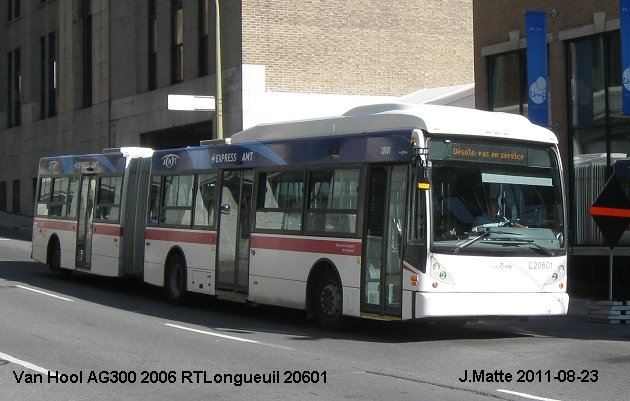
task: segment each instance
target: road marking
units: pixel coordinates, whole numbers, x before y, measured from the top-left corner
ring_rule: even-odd
[[[56,295],[50,293],[35,289],[20,285],[16,285],[16,287],[26,290],[45,295],[59,299],[70,302],[74,301],[71,299]]]
[[[44,368],[22,360],[0,352],[0,359],[16,364],[28,369],[44,374],[48,375],[50,371]]]
[[[536,396],[524,393],[517,392],[503,389],[497,389],[498,392],[506,393],[509,394],[522,397],[525,398],[540,401],[562,401],[560,400],[543,397]]]
[[[239,337],[222,334],[210,331],[195,329],[187,327],[169,323],[165,323],[165,325],[170,327],[192,332],[221,338],[236,341],[267,346],[289,350],[293,350],[293,348],[271,344]]]
[[[257,344],[260,341],[253,340],[232,336],[222,334],[213,332],[195,329],[177,325],[168,323],[164,325],[171,327],[180,329],[197,333],[213,336],[226,339],[243,342],[249,343],[253,343]]]

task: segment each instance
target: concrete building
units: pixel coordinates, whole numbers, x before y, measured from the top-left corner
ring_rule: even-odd
[[[628,158],[630,153],[630,117],[622,115],[621,100],[622,77],[620,49],[620,0],[482,0],[473,3],[476,108],[527,114],[526,53],[527,46],[525,12],[534,10],[546,12],[548,80],[550,105],[549,126],[559,137],[568,185],[570,260],[570,291],[574,294],[606,296],[608,284],[608,260],[609,248],[588,210],[605,184],[615,160]],[[630,231],[626,231],[614,252],[614,285],[613,294],[617,297],[630,297]]]
[[[216,93],[215,0],[9,0],[0,10],[0,94],[0,209],[31,216],[37,160],[45,155],[99,152],[102,148],[139,145],[160,148],[191,145],[214,137],[214,112],[167,111],[167,94],[212,95]],[[348,0],[340,3],[321,0],[220,0],[223,108],[225,136],[261,122],[337,114],[358,104],[391,99],[422,89],[471,83],[473,78],[472,0],[404,0],[393,2]]]

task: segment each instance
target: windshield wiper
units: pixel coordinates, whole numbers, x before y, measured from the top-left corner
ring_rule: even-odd
[[[467,247],[481,239],[489,235],[490,231],[483,231],[482,233],[477,236],[461,244],[455,248],[454,248],[452,252],[453,254],[457,254],[462,250]]]
[[[556,254],[554,251],[538,244],[533,240],[522,239],[504,238],[495,238],[491,239],[486,240],[496,243],[502,243],[502,245],[512,245],[516,246],[523,245],[531,245],[537,249],[541,251],[548,256],[555,256]]]

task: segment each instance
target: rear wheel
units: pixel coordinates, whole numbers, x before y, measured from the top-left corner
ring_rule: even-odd
[[[48,264],[49,268],[54,276],[65,278],[70,276],[72,272],[71,270],[61,269],[61,253],[59,241],[55,239],[50,243],[48,253]]]
[[[60,259],[61,255],[59,243],[56,241],[54,241],[50,244],[49,248],[48,265],[51,271],[55,274],[59,273],[60,267]]]
[[[316,307],[316,316],[319,323],[323,328],[331,330],[337,330],[341,328],[343,323],[343,306],[342,289],[338,279],[332,271],[324,271],[320,277],[317,285],[315,305]]]
[[[183,258],[179,255],[175,255],[168,259],[165,281],[165,288],[168,301],[174,304],[179,305],[185,301],[186,293],[186,267]]]

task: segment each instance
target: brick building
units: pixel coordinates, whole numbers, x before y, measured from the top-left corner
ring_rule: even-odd
[[[143,145],[158,148],[192,145],[214,136],[214,112],[167,111],[167,94],[215,95],[216,91],[215,36],[215,2],[211,0],[9,0],[0,10],[0,70],[4,78],[0,82],[0,209],[31,215],[37,160],[44,155],[94,152],[107,147]],[[334,3],[323,0],[220,0],[224,122],[225,136],[260,122],[338,113],[356,104],[389,99],[426,88],[469,83],[473,80],[472,27],[472,0],[403,0],[392,3],[372,0]]]
[[[546,16],[548,79],[550,105],[549,126],[559,137],[568,186],[570,261],[570,292],[604,297],[607,292],[609,248],[588,210],[606,182],[615,160],[628,158],[630,154],[630,117],[622,115],[621,102],[622,75],[620,49],[620,0],[485,0],[473,2],[474,27],[475,91],[477,108],[512,112],[527,115],[526,48],[525,11],[544,11]],[[615,251],[614,295],[630,297],[630,231],[626,231]]]

